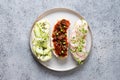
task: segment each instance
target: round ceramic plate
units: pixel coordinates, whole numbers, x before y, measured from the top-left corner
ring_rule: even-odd
[[[31,28],[30,43],[30,47],[32,48],[33,33],[33,29],[35,22],[36,22],[42,19],[47,18],[50,23],[50,38],[51,36],[52,30],[57,21],[64,18],[65,19],[69,20],[71,24],[70,23],[70,28],[73,28],[76,21],[77,21],[82,18],[83,18],[80,14],[76,12],[69,9],[61,8],[56,8],[49,10],[40,15],[36,20],[33,25],[32,30]],[[47,68],[52,70],[59,71],[66,71],[71,70],[77,67],[78,65],[78,64],[73,58],[71,54],[72,53],[68,53],[68,57],[67,58],[63,60],[56,58],[53,54],[52,52],[52,59],[47,62],[43,62],[37,59],[34,54],[33,55],[39,62],[40,63]],[[89,30],[87,36],[87,52],[90,52],[92,44],[92,35],[89,27],[88,26]],[[31,52],[33,53],[33,51]],[[70,34],[70,31],[69,32]]]

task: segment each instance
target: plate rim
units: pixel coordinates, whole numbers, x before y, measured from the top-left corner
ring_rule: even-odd
[[[39,60],[39,59],[38,60],[33,51],[31,46],[31,34],[34,26],[34,27],[35,23],[44,17],[46,15],[50,13],[54,13],[54,10],[56,13],[57,11],[65,11],[68,12],[68,11],[75,14],[75,15],[77,15],[78,17],[81,18],[85,20],[84,17],[81,16],[81,14],[78,12],[76,11],[71,9],[68,9],[68,8],[52,8],[52,9],[49,9],[44,11],[35,20],[33,23],[32,27],[31,27],[31,29],[30,29],[30,35],[29,35],[29,45],[31,52],[36,61],[37,60],[37,62],[39,62],[39,64],[40,64],[46,68],[53,71],[59,71],[59,72],[69,71],[74,69],[77,68],[80,65],[78,65],[70,69],[66,69],[66,70],[58,70],[58,69],[57,70],[52,68],[50,68],[42,64]],[[93,46],[93,36],[92,36],[92,31],[91,31],[89,24],[88,24],[88,28],[90,33],[90,36],[91,36],[91,45],[90,45],[90,51],[88,52],[88,55],[87,58],[85,59],[85,62],[87,58],[88,58],[91,52],[92,49],[92,46]],[[51,11],[53,11],[51,12]],[[88,22],[87,22],[88,23]]]

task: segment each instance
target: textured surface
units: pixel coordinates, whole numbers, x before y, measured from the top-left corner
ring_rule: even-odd
[[[118,0],[87,0],[34,0],[0,0],[0,80],[120,80],[120,27],[120,1]],[[29,35],[31,27],[34,21],[42,12],[46,10],[55,7],[63,7],[72,9],[79,12],[88,22],[91,28],[93,35],[93,45],[91,53],[85,64],[82,65],[74,70],[66,72],[55,72],[47,69],[35,61],[31,54],[31,52],[29,46]]]

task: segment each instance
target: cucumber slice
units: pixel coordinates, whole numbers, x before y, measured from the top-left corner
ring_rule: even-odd
[[[43,61],[47,61],[51,59],[52,57],[51,50],[53,49],[49,47],[51,46],[47,43],[49,43],[48,39],[49,41],[49,26],[50,26],[47,20],[43,19],[44,20],[41,20],[35,23],[34,29],[32,30],[34,30],[34,34],[35,36],[32,42],[33,46],[32,49],[39,60]]]
[[[37,26],[34,27],[34,31],[35,37],[41,38],[39,37],[41,37],[40,33],[41,35],[40,28]]]

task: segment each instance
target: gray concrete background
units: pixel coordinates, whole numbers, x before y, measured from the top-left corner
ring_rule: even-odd
[[[0,80],[120,80],[120,1],[118,0],[0,0]],[[29,46],[29,35],[31,27],[36,18],[43,12],[48,9],[52,8],[56,8],[54,7],[63,7],[67,8],[72,9],[79,12],[88,22],[91,28],[93,35],[93,45],[91,53],[88,59],[85,64],[82,65],[78,68],[74,70],[66,72],[57,72],[49,70],[44,67],[35,61],[31,54],[31,52]]]

